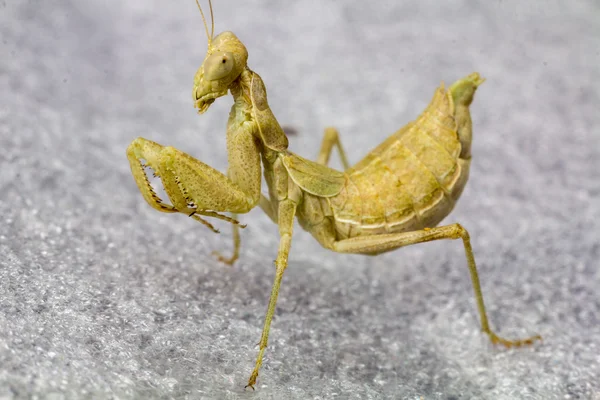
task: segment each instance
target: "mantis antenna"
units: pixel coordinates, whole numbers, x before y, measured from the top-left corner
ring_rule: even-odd
[[[208,41],[208,46],[210,47],[214,33],[214,17],[212,4],[211,0],[209,0],[209,4],[211,20],[211,31],[209,36],[208,28],[205,16],[201,7],[199,3],[199,0],[196,0],[196,3],[199,10],[202,16],[203,21]]]

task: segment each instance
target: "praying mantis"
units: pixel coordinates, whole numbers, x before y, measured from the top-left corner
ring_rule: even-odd
[[[288,263],[294,219],[324,247],[336,252],[375,255],[413,244],[444,239],[462,239],[480,318],[482,331],[494,342],[508,347],[525,345],[541,339],[539,335],[517,340],[504,339],[490,329],[468,231],[458,224],[437,226],[452,210],[467,182],[471,157],[472,124],[469,107],[477,89],[485,80],[477,73],[473,73],[446,88],[443,84],[435,91],[432,101],[417,119],[397,131],[352,167],[348,162],[336,128],[326,128],[317,161],[310,161],[288,150],[288,138],[269,107],[265,85],[259,75],[247,66],[248,51],[236,35],[228,30],[214,37],[214,15],[210,0],[211,33],[200,5],[197,1],[208,39],[208,51],[194,78],[193,100],[199,114],[205,113],[214,101],[230,92],[234,101],[227,124],[228,171],[226,175],[183,152],[140,137],[129,145],[126,152],[134,179],[142,195],[149,205],[161,212],[186,214],[216,232],[218,231],[204,217],[212,217],[229,222],[233,227],[234,251],[231,257],[216,254],[224,263],[233,264],[239,256],[241,226],[235,216],[259,206],[279,228],[279,243],[275,266],[275,276],[265,318],[256,363],[246,386],[254,389],[267,345],[272,321],[283,275]],[[145,172],[148,166],[161,180],[171,204],[165,203],[154,191]],[[345,171],[338,171],[327,166],[334,147],[339,152]],[[268,195],[261,194],[261,171],[268,187]]]

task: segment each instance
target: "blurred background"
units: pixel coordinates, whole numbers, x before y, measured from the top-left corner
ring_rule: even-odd
[[[221,236],[183,216],[157,213],[144,202],[131,177],[124,150],[137,135],[178,148],[225,172],[225,126],[232,98],[220,98],[204,116],[196,115],[191,97],[193,75],[205,56],[207,38],[194,1],[0,1],[0,394],[2,398],[328,399],[403,398],[450,399],[598,399],[600,328],[599,272],[600,244],[600,5],[594,1],[461,1],[299,2],[215,0],[215,33],[230,29],[248,46],[250,67],[265,80],[271,107],[280,123],[298,132],[290,138],[290,150],[309,158],[316,157],[325,126],[337,126],[352,164],[424,109],[441,80],[450,83],[476,70],[486,78],[473,103],[474,141],[470,183],[447,223],[460,222],[471,234],[492,326],[503,336],[520,337],[541,333],[545,342],[518,351],[493,347],[479,329],[479,322],[462,247],[458,242],[429,243],[374,257],[339,255],[322,249],[310,235],[297,228],[263,367],[255,393],[242,391],[253,366],[272,280],[278,239],[277,227],[258,209],[242,217],[242,259],[231,269],[212,258],[212,250],[231,250],[230,227],[220,223]],[[334,153],[333,167],[342,166]]]

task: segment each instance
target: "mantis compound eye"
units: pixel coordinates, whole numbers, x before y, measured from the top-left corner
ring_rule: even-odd
[[[220,53],[214,54],[210,56],[205,60],[204,65],[204,75],[206,79],[211,81],[220,79],[230,74],[234,67],[235,61],[233,56],[234,55],[228,52]]]

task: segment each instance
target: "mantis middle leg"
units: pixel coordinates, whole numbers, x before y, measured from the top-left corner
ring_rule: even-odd
[[[491,330],[489,324],[479,280],[475,261],[468,233],[459,223],[445,226],[430,228],[411,232],[384,234],[369,236],[361,236],[334,242],[332,250],[343,253],[377,253],[419,243],[444,239],[462,239],[480,317],[482,331],[488,335],[494,344],[499,343],[507,347],[518,347],[524,345],[528,345],[537,340],[541,340],[541,336],[537,335],[525,339],[515,340],[508,340],[501,337]]]
[[[253,370],[246,386],[254,389],[265,351],[267,346],[271,322],[273,317],[283,275],[288,263],[288,257],[291,245],[292,232],[297,203],[293,200],[288,198],[279,202],[278,213],[278,222],[280,234],[280,240],[277,257],[275,261],[276,271],[265,319],[262,333],[259,345],[259,353]]]
[[[317,162],[324,165],[328,165],[329,159],[334,146],[337,146],[340,156],[344,170],[347,170],[350,166],[347,159],[346,154],[341,144],[341,141],[339,137],[339,133],[336,128],[331,127],[327,127],[325,131],[318,157],[317,158]]]

